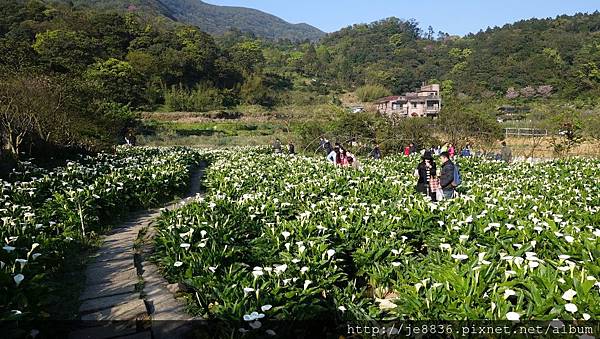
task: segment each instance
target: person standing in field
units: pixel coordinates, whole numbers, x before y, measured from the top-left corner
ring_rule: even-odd
[[[435,192],[431,192],[430,186],[431,184],[431,180],[435,178],[436,174],[436,165],[433,158],[431,151],[426,151],[422,157],[422,160],[417,167],[415,174],[418,178],[416,190],[418,192],[431,197],[435,201],[436,196]]]
[[[455,188],[453,184],[455,177],[455,164],[451,161],[449,152],[441,152],[440,158],[442,163],[442,167],[440,177],[440,183],[445,199],[452,199],[455,194]]]
[[[380,160],[382,155],[381,156],[381,151],[379,146],[380,145],[376,144],[371,153],[372,157],[376,160]]]
[[[410,143],[409,148],[409,155],[412,154],[418,153],[417,152],[417,147],[414,143]]]
[[[322,150],[326,153],[324,154],[327,155],[331,152],[332,149],[331,144],[327,139],[322,136],[319,139],[319,146],[318,150]]]
[[[361,163],[355,155],[349,152],[346,153],[347,165],[349,167],[351,167],[357,170],[360,170],[362,167]]]
[[[410,146],[406,146],[404,150],[404,156],[407,156],[407,158],[410,154]]]
[[[278,154],[282,152],[282,148],[281,142],[279,138],[277,138],[273,143],[272,148],[273,146],[274,153],[276,153]]]
[[[507,163],[510,163],[512,160],[512,151],[510,147],[508,147],[505,141],[502,142],[501,155],[501,160]]]
[[[328,155],[333,149],[333,148],[330,141],[326,139],[325,142],[324,146],[325,154]]]
[[[338,151],[338,156],[336,160],[336,164],[342,167],[346,167],[349,166],[348,158],[348,154],[346,150],[342,148],[341,147],[339,153]]]
[[[333,164],[337,164],[338,154],[340,152],[340,148],[336,143],[336,145],[327,156],[327,161]]]
[[[449,154],[451,159],[454,159],[455,153],[455,146],[454,148],[453,144],[449,144],[448,151]]]
[[[295,155],[295,145],[290,141],[288,145],[288,149],[289,155]]]
[[[462,149],[461,153],[461,157],[470,157],[472,156],[471,152],[471,148],[469,144],[468,144]]]

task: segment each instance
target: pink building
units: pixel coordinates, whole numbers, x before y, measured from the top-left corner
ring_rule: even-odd
[[[440,84],[423,85],[417,93],[407,93],[402,96],[393,96],[382,98],[376,102],[378,112],[383,115],[390,117],[437,117],[441,109],[442,101],[440,94]]]

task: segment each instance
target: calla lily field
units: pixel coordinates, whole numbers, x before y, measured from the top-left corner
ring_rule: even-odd
[[[380,161],[366,160],[361,169],[335,167],[321,158],[272,154],[264,148],[244,148],[225,150],[194,150],[186,148],[121,148],[114,154],[85,157],[49,172],[26,163],[3,184],[0,199],[0,234],[4,242],[0,251],[0,302],[2,319],[36,318],[45,316],[44,307],[52,291],[46,283],[55,267],[60,267],[69,248],[78,248],[100,233],[110,217],[136,209],[156,206],[188,188],[191,169],[202,161],[209,163],[203,180],[204,194],[178,209],[163,212],[156,225],[154,258],[169,281],[184,283],[191,313],[204,318],[240,322],[239,332],[276,333],[264,323],[279,320],[319,320],[334,324],[355,320],[377,321],[442,319],[447,320],[580,320],[597,319],[600,314],[600,160],[584,159],[557,160],[538,164],[520,163],[513,164],[474,158],[458,158],[463,180],[457,199],[435,202],[415,192],[414,170],[419,157],[392,156]]]
[[[54,292],[49,283],[54,275],[64,265],[65,257],[86,247],[116,215],[121,215],[131,210],[153,206],[187,189],[189,184],[189,172],[191,167],[198,164],[200,157],[198,153],[185,148],[159,149],[142,148],[138,149],[121,148],[113,155],[105,154],[83,157],[64,166],[50,171],[36,167],[28,163],[21,163],[21,170],[13,172],[10,181],[0,181],[0,237],[3,242],[0,252],[0,320],[41,319],[51,316],[45,312]]]
[[[242,322],[240,332],[273,330],[261,325],[270,320],[317,320],[335,323],[354,320],[550,320],[554,319],[577,320],[597,319],[600,312],[600,161],[581,159],[558,160],[539,164],[520,163],[510,164],[490,160],[462,158],[457,161],[464,176],[459,198],[435,203],[414,191],[415,179],[411,177],[419,157],[392,156],[381,161],[367,161],[361,170],[335,167],[323,160],[310,157],[273,155],[259,150],[245,149],[236,151],[221,151],[207,170],[205,180],[206,194],[187,206],[163,214],[159,223],[155,256],[170,281],[182,282],[190,288],[188,295],[194,311],[203,318]]]

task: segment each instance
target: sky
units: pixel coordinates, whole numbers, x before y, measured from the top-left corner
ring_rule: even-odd
[[[594,0],[413,0],[409,1],[405,0],[204,0],[205,2],[218,5],[237,6],[254,8],[277,16],[291,23],[306,22],[326,32],[333,32],[350,25],[358,23],[366,23],[393,16],[403,19],[416,19],[424,30],[431,25],[436,32],[441,31],[454,35],[463,35],[489,27],[500,26],[523,19],[552,17],[563,14],[574,14],[578,12],[593,12],[600,9],[600,0]]]

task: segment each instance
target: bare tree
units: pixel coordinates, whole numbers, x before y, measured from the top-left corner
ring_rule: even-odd
[[[10,155],[15,159],[19,159],[20,148],[24,141],[27,134],[33,130],[36,123],[34,114],[29,111],[21,111],[14,103],[14,99],[2,96],[0,99],[0,127],[4,136],[4,141],[6,144],[2,147],[8,150]]]
[[[45,77],[19,77],[0,82],[0,130],[3,136],[4,147],[14,159],[18,159],[25,141],[32,143],[36,140],[47,143],[54,143],[68,144],[72,139],[70,127],[75,120],[65,106],[65,91],[61,84],[56,83]]]

